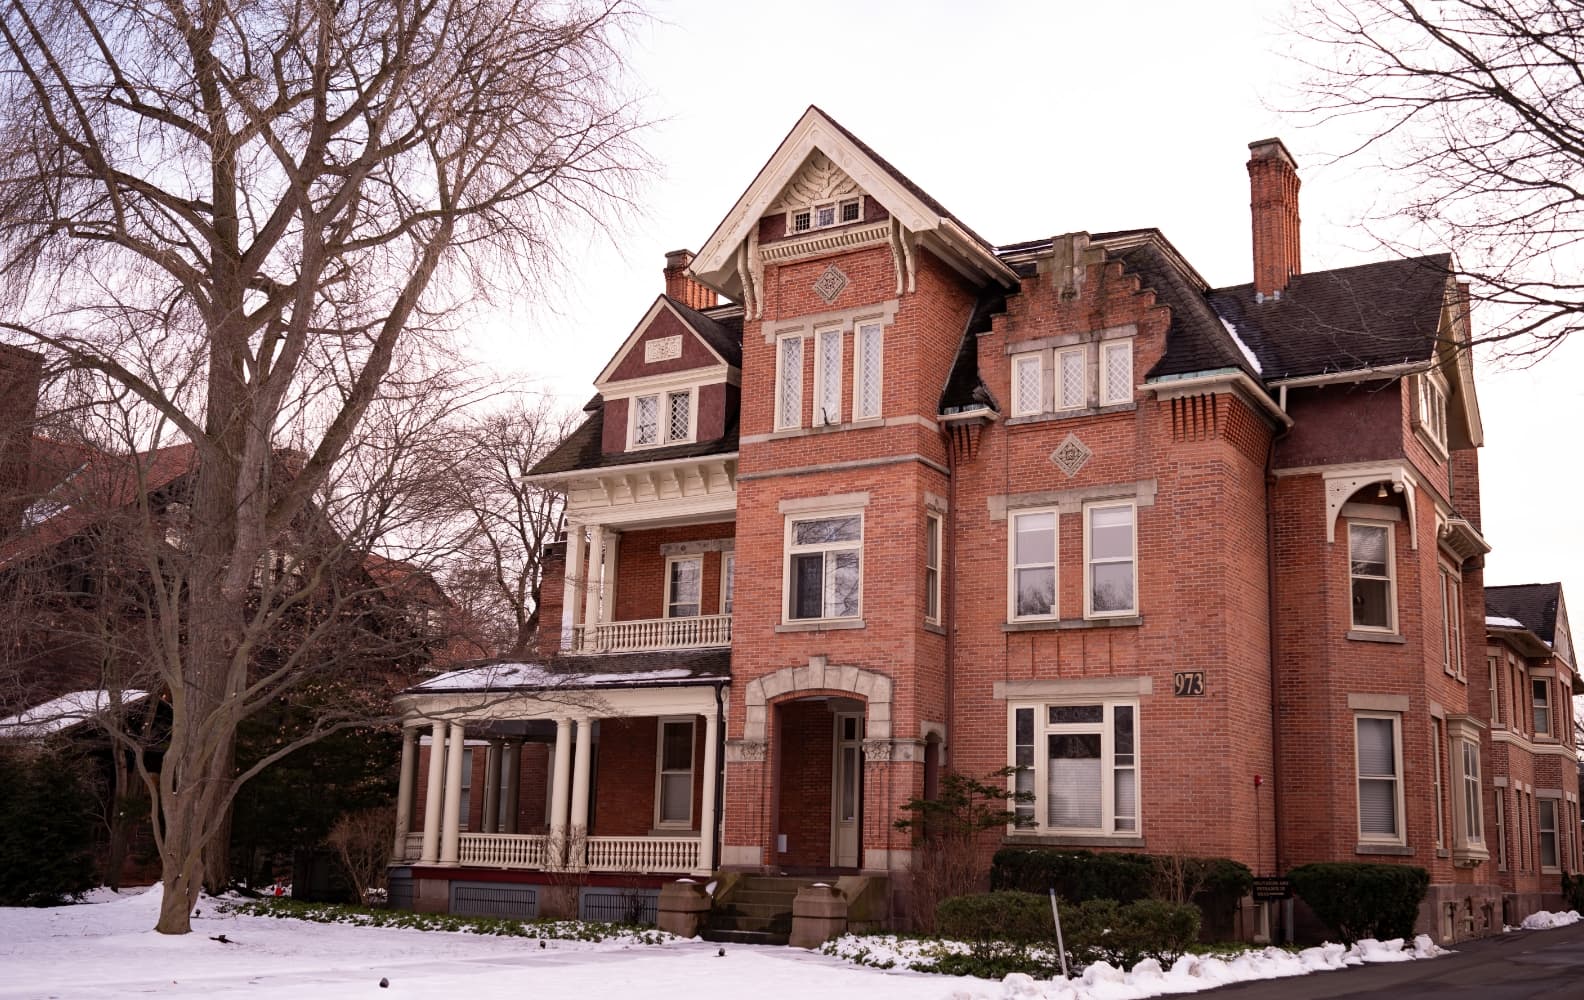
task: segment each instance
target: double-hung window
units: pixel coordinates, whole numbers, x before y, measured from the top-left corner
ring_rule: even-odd
[[[1404,841],[1400,722],[1398,714],[1356,714],[1356,752],[1359,841],[1398,844]]]
[[[733,614],[733,599],[735,560],[735,552],[725,552],[722,556],[721,585],[721,614],[728,615]]]
[[[662,393],[649,394],[633,397],[631,401],[631,418],[630,439],[632,447],[644,447],[690,441],[694,436],[693,413],[693,392],[690,388]]]
[[[1539,857],[1542,870],[1557,870],[1560,866],[1558,839],[1558,825],[1555,799],[1537,799],[1538,821]]]
[[[700,616],[701,609],[702,557],[697,555],[687,556],[675,556],[667,558],[667,593],[665,614],[666,618],[690,618]]]
[[[1012,705],[1010,761],[1015,769],[1013,790],[1032,794],[1035,801],[1016,803],[1017,824],[1046,832],[1114,836],[1138,836],[1139,826],[1137,703],[1130,701],[1098,701],[1089,703]]]
[[[1461,582],[1451,573],[1443,569],[1440,574],[1443,621],[1443,671],[1461,679],[1465,676],[1461,634],[1462,600]]]
[[[1489,712],[1492,728],[1503,728],[1500,700],[1500,692],[1498,660],[1494,657],[1487,657],[1488,681]]]
[[[1551,716],[1549,697],[1550,683],[1548,678],[1531,678],[1533,706],[1533,731],[1535,735],[1552,735]]]
[[[775,429],[780,430],[802,427],[803,347],[803,337],[799,334],[780,337],[777,341],[777,364],[775,410]]]
[[[1447,432],[1447,404],[1448,386],[1445,378],[1438,370],[1416,376],[1418,403],[1417,423],[1420,429],[1442,452],[1446,452]]]
[[[1393,541],[1391,524],[1352,521],[1349,526],[1352,626],[1356,629],[1390,632],[1395,630],[1395,602],[1393,590]]]
[[[925,621],[932,624],[939,624],[941,620],[942,589],[941,585],[942,533],[943,519],[938,513],[927,513],[925,519]]]
[[[1444,722],[1440,719],[1432,718],[1431,737],[1435,817],[1435,845],[1439,848],[1445,846],[1445,818],[1442,762],[1446,744],[1443,736]]]
[[[1458,741],[1460,758],[1461,802],[1459,832],[1461,836],[1462,846],[1483,844],[1483,839],[1479,744],[1472,740],[1465,738]]]
[[[1135,504],[1130,501],[1118,503],[1098,503],[1085,506],[1086,617],[1111,617],[1137,614]]]
[[[1010,603],[1009,614],[1012,620],[1047,619],[1056,617],[1058,512],[1053,510],[1014,513],[1010,515]]]
[[[692,828],[694,734],[694,720],[690,718],[678,719],[660,719],[659,726],[656,807],[656,823],[657,827]]]
[[[862,514],[853,513],[788,519],[787,620],[847,619],[859,617],[861,605]]]

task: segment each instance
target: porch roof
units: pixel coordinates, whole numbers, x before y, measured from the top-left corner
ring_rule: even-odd
[[[429,679],[409,689],[404,693],[415,694],[565,690],[596,690],[701,686],[716,686],[730,681],[730,649],[705,649],[610,654],[548,658],[537,663],[504,658],[480,661]]]

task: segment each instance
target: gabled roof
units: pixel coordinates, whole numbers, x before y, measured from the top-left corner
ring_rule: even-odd
[[[1554,643],[1558,607],[1561,596],[1561,586],[1559,582],[1485,587],[1487,616],[1516,620],[1546,643]]]
[[[526,476],[539,476],[663,461],[732,453],[738,450],[738,413],[736,407],[727,407],[725,432],[719,439],[643,449],[640,453],[621,452],[604,453],[602,449],[604,408],[602,397],[596,396],[586,408],[591,414],[562,443],[527,471]]]
[[[1445,305],[1451,259],[1447,253],[1295,275],[1280,296],[1258,300],[1252,283],[1210,291],[1208,300],[1216,312],[1256,354],[1266,382],[1431,361]]]
[[[490,659],[467,664],[407,689],[408,694],[566,690],[586,691],[599,689],[715,685],[730,680],[730,649],[716,649],[644,652],[552,657],[532,662],[510,659]]]
[[[721,363],[734,367],[741,367],[741,319],[715,319],[688,307],[675,298],[661,293],[654,301],[597,377],[596,385],[602,386],[611,380],[625,358],[640,340],[662,310],[668,310],[714,354]]]

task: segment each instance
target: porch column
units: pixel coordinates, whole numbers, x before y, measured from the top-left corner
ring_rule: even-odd
[[[715,713],[709,712],[705,716],[704,770],[699,832],[700,836],[699,857],[699,874],[711,874],[715,866],[714,849],[716,816],[716,795],[719,768],[718,753],[718,720]]]
[[[569,832],[571,845],[576,848],[580,843],[586,852],[589,812],[590,768],[592,753],[592,720],[585,718],[577,721],[575,757]],[[585,857],[568,857],[568,868],[582,868]]]
[[[491,835],[498,832],[500,787],[501,740],[494,739],[489,741],[486,757],[484,784],[483,811],[481,822],[481,831]]]
[[[584,576],[584,552],[583,525],[569,520],[566,525],[567,547],[565,564],[561,648],[565,650],[574,648],[576,640],[576,627],[581,621],[581,582]]]
[[[588,626],[593,626],[605,620],[601,606],[601,594],[605,586],[602,571],[604,556],[605,531],[603,525],[594,524],[589,526],[589,547],[585,580],[585,605],[583,621]]]
[[[571,719],[559,718],[556,722],[556,736],[551,803],[549,861],[550,868],[560,868],[565,859],[565,852],[570,794],[572,744]]]
[[[465,737],[463,723],[453,721],[450,726],[450,738],[446,758],[446,774],[444,798],[444,811],[440,859],[441,864],[457,864],[459,859],[459,847],[462,773]]]
[[[521,742],[513,740],[507,740],[504,745],[504,780],[505,786],[502,831],[511,834],[518,833],[520,769],[521,757]]]
[[[600,559],[601,574],[600,581],[601,622],[616,621],[615,605],[617,582],[617,565],[620,537],[620,532],[607,528],[602,528],[603,555]]]
[[[442,792],[445,762],[445,722],[435,721],[431,733],[421,860],[425,864],[434,864],[438,859],[439,853],[442,804]]]
[[[411,829],[413,789],[416,767],[417,728],[404,726],[402,732],[399,785],[395,819],[395,832],[392,857],[396,861],[408,860],[405,855],[406,838]]]

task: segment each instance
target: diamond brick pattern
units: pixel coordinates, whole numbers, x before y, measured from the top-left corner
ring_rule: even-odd
[[[1070,433],[1050,456],[1052,461],[1069,479],[1078,473],[1092,455],[1092,451],[1074,434]]]
[[[833,304],[848,284],[848,278],[836,265],[831,264],[815,282],[813,286],[814,291],[828,304]]]

